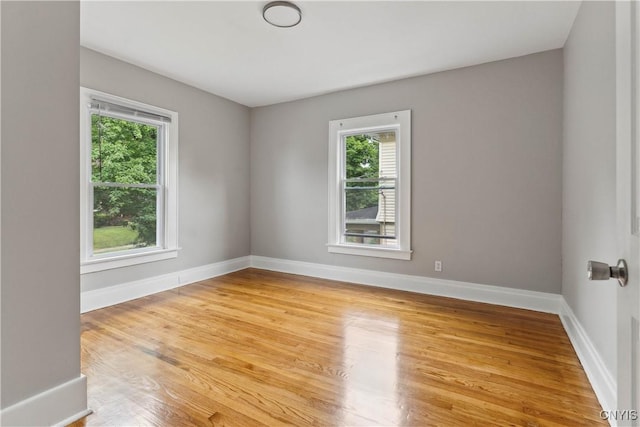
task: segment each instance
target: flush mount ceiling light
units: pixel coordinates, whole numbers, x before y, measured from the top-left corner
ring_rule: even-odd
[[[301,10],[295,5],[286,1],[275,1],[267,4],[263,9],[263,17],[265,21],[277,27],[286,28],[295,26],[301,22]]]

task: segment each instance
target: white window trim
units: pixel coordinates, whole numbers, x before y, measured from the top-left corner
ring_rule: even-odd
[[[80,273],[84,274],[150,262],[178,257],[178,199],[177,195],[178,183],[178,113],[168,110],[87,88],[81,86],[80,91],[80,214],[81,240],[80,244],[81,254]],[[164,163],[164,204],[162,213],[164,217],[164,228],[159,233],[163,240],[158,247],[116,253],[91,256],[92,216],[92,205],[90,198],[91,163],[90,159],[91,121],[91,117],[88,106],[93,98],[112,103],[168,117],[171,119],[171,124],[166,126],[167,132],[165,136],[164,153],[159,153],[161,159]]]
[[[410,239],[411,209],[411,110],[400,111],[332,121],[329,124],[329,187],[328,216],[329,220],[328,229],[328,252],[335,253],[405,260],[410,260],[412,252]],[[345,243],[342,235],[343,209],[343,202],[341,183],[344,165],[344,152],[341,148],[343,136],[361,132],[369,132],[393,128],[397,133],[398,166],[397,189],[397,204],[398,212],[397,216],[396,233],[398,244],[397,248],[391,248],[361,244]]]

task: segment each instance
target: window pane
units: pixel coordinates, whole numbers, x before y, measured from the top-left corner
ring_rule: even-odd
[[[97,186],[94,188],[93,235],[93,254],[121,251],[144,247],[152,247],[157,245],[156,220],[156,208],[157,190],[150,188],[125,188]]]
[[[92,174],[92,182],[105,182],[135,184],[154,184],[157,180],[158,126],[150,125],[96,114],[92,114],[92,150],[91,154]]]
[[[379,197],[379,190],[375,189],[357,188],[347,188],[345,191],[346,218],[354,217],[354,215],[360,218],[370,218],[374,221],[378,213]]]
[[[350,182],[345,190],[345,222],[344,226],[345,234],[345,241],[349,243],[358,243],[380,245],[395,244],[395,188],[390,182],[375,183],[355,183],[357,186]]]
[[[380,132],[346,136],[344,140],[345,146],[345,174],[347,179],[362,178],[397,177],[396,146],[396,138],[395,131],[384,131]]]

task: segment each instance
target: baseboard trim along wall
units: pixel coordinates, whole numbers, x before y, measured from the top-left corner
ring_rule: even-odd
[[[144,296],[215,277],[250,267],[267,270],[359,284],[447,297],[558,314],[601,404],[604,409],[615,408],[615,381],[583,328],[564,299],[562,295],[473,283],[336,266],[256,256],[246,256],[138,281],[81,293],[81,312],[85,312],[127,301]]]
[[[502,287],[419,276],[408,275],[360,269],[270,258],[258,256],[251,256],[251,266],[260,269],[303,275],[326,279],[380,287],[459,299],[527,309],[544,312],[558,314],[562,299],[561,295]]]
[[[86,376],[81,376],[17,403],[0,411],[0,425],[5,426],[64,426],[91,413],[87,406],[87,385]]]
[[[199,281],[226,274],[250,267],[250,257],[246,256],[167,274],[136,281],[124,283],[108,287],[81,293],[81,314],[90,311],[121,303],[156,293],[172,289]]]
[[[617,409],[616,398],[616,392],[617,386],[615,378],[607,368],[600,355],[593,344],[591,340],[566,301],[563,299],[559,315],[565,330],[568,335],[589,380],[603,409],[608,410],[613,410]]]

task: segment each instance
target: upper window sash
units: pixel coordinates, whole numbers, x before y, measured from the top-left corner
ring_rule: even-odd
[[[120,113],[116,112],[100,110],[92,107],[89,108],[89,119],[91,122],[91,115],[98,115],[118,119],[156,127],[157,131],[156,166],[156,177],[155,184],[141,183],[125,183],[106,181],[94,181],[92,172],[89,177],[91,183],[117,186],[120,185],[129,187],[150,188],[155,187],[160,191],[164,184],[165,164],[165,155],[166,149],[165,145],[167,140],[168,132],[168,128],[167,124],[171,121],[159,121],[143,118],[138,115]],[[90,151],[92,147],[92,138],[88,142]],[[89,155],[89,166],[91,169],[91,155]],[[90,139],[93,135],[89,134]]]

